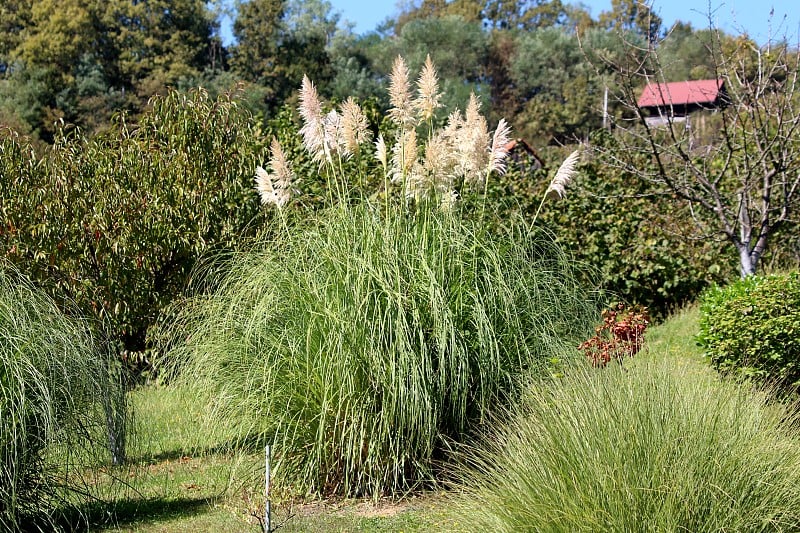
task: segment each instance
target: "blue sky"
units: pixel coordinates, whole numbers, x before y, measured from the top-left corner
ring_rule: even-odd
[[[745,31],[759,43],[765,43],[769,35],[773,37],[785,35],[797,43],[800,20],[800,0],[707,0],[654,0],[653,8],[664,20],[667,25],[671,25],[676,19],[690,22],[697,28],[704,28],[708,26],[708,13],[710,5],[715,25],[726,32],[737,34]],[[380,22],[397,13],[397,0],[330,0],[334,10],[340,12],[343,18],[355,23],[355,33],[363,33],[375,29]],[[585,0],[581,2],[588,7],[594,18],[601,12],[610,9],[611,0]],[[770,18],[770,12],[774,8],[774,15]]]

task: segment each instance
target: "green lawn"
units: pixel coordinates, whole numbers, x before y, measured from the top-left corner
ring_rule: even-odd
[[[254,516],[263,514],[263,457],[259,455],[234,455],[216,450],[219,443],[209,442],[202,425],[203,407],[174,388],[151,386],[134,391],[131,396],[137,415],[137,434],[133,440],[131,452],[133,464],[118,475],[128,486],[117,482],[113,491],[117,502],[110,518],[107,508],[92,514],[95,523],[105,521],[105,525],[94,527],[94,531],[150,532],[259,531],[259,520]],[[450,495],[441,492],[415,495],[396,501],[317,501],[305,503],[291,503],[274,494],[273,523],[282,524],[281,531],[469,531],[468,525],[459,523],[451,512]],[[676,364],[695,366],[698,372],[711,372],[693,339],[697,331],[697,308],[689,308],[678,313],[661,325],[651,328],[645,350],[637,358],[671,358]]]
[[[173,388],[151,386],[134,391],[131,396],[137,416],[137,433],[132,442],[130,466],[115,473],[119,479],[108,489],[116,501],[111,517],[107,508],[90,509],[95,531],[150,532],[260,531],[257,516],[263,515],[263,457],[259,455],[236,455],[215,450],[216,443],[206,441],[202,423],[202,408]],[[396,501],[319,501],[307,503],[273,502],[273,524],[281,524],[281,531],[458,531],[457,523],[447,516],[445,498],[440,492],[412,496]]]

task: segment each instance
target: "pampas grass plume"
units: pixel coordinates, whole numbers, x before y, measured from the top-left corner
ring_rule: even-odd
[[[492,144],[490,151],[489,172],[495,171],[500,174],[504,174],[506,170],[505,160],[508,154],[507,146],[510,139],[510,127],[504,118],[501,118],[494,133]]]
[[[390,77],[389,96],[392,107],[389,111],[389,116],[396,124],[402,128],[406,128],[414,125],[415,120],[412,112],[412,108],[409,79],[409,71],[405,62],[402,56],[398,56],[394,62]]]
[[[343,150],[346,155],[354,154],[358,152],[360,145],[368,141],[370,136],[368,120],[364,114],[361,108],[352,97],[348,97],[340,106],[341,118],[341,124],[343,144]]]
[[[438,80],[435,67],[429,55],[428,55],[417,82],[418,94],[417,98],[414,102],[414,106],[419,113],[420,119],[424,121],[430,120],[433,116],[437,108],[441,106],[440,102],[441,94],[439,93]]]
[[[384,172],[388,167],[387,148],[382,134],[380,134],[375,142],[375,153],[376,157],[381,164],[384,168]]]
[[[262,204],[267,205],[274,205],[280,209],[291,199],[292,190],[293,174],[280,144],[277,139],[273,139],[271,145],[271,161],[272,173],[270,173],[260,166],[256,170],[255,178],[256,188],[260,196]]]
[[[300,102],[299,111],[304,123],[300,131],[303,138],[306,149],[313,155],[315,159],[319,160],[325,158],[325,131],[323,123],[322,110],[322,106],[315,87],[307,75],[304,75],[302,82],[300,93]]]
[[[461,172],[464,178],[465,185],[474,187],[485,184],[485,172],[489,165],[487,149],[490,145],[490,138],[486,121],[480,113],[480,105],[476,95],[472,92],[465,113],[465,119],[458,133],[459,139],[456,144],[461,162]]]
[[[569,184],[576,173],[576,165],[580,156],[580,149],[574,151],[566,158],[557,171],[546,192],[546,197],[550,199],[563,199],[566,195],[565,187]]]
[[[563,162],[560,166],[542,198],[542,199],[532,220],[531,224],[535,224],[542,207],[546,199],[563,199],[566,195],[566,188],[572,180],[577,171],[576,166],[581,154],[580,148],[571,153]]]

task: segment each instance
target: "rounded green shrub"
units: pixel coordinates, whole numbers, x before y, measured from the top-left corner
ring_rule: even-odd
[[[522,375],[546,372],[553,359],[570,351],[590,332],[597,310],[589,293],[577,283],[573,265],[554,244],[534,238],[526,225],[514,224],[500,237],[458,216],[422,208],[416,212],[385,211],[361,205],[324,210],[315,223],[288,227],[276,238],[230,260],[223,278],[209,281],[216,289],[187,303],[174,325],[171,359],[181,370],[181,380],[196,388],[198,400],[208,402],[213,426],[224,428],[223,437],[239,442],[273,443],[279,461],[274,472],[285,486],[304,494],[378,495],[401,492],[433,480],[450,443],[461,440],[496,407],[507,403]]]
[[[765,276],[750,276],[725,287],[714,286],[702,295],[700,307],[700,331],[698,339],[715,368],[724,373],[731,373],[766,381],[794,389],[800,384],[800,272]]]
[[[536,383],[516,410],[506,416],[497,432],[467,453],[455,507],[460,521],[475,531],[511,532],[610,531],[796,531],[800,526],[800,441],[795,408],[770,402],[770,396],[720,379],[698,366],[677,366],[669,362],[650,362],[599,370],[587,368],[546,384]]]
[[[59,311],[54,303],[19,275],[0,270],[0,530],[11,531],[33,527],[51,531],[66,510],[91,494],[90,488],[82,483],[80,470],[75,467],[104,449],[106,440],[104,425],[105,414],[121,411],[120,405],[111,405],[114,399],[125,398],[119,392],[119,381],[114,380],[107,360],[99,355],[91,333],[82,321],[69,318]]]

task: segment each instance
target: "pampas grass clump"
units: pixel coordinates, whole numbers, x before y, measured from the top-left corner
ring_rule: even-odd
[[[231,260],[225,276],[208,281],[216,290],[189,303],[174,325],[172,360],[181,368],[180,378],[209,409],[209,431],[218,431],[220,440],[235,444],[272,443],[277,457],[274,473],[283,488],[304,494],[377,496],[399,493],[434,481],[453,441],[461,441],[497,407],[508,402],[523,374],[550,372],[549,362],[569,351],[590,331],[596,312],[590,297],[575,281],[572,265],[553,244],[534,240],[526,225],[515,224],[506,236],[493,236],[476,224],[434,209],[420,209],[412,216],[397,212],[386,218],[383,211],[364,204],[345,209],[335,208],[323,213],[315,224],[289,228],[274,242],[266,242]]]
[[[467,455],[467,467],[461,485],[464,497],[454,505],[471,530],[502,532],[535,531],[795,531],[800,530],[800,441],[796,408],[769,403],[769,396],[722,381],[700,368],[641,361],[626,371],[620,367],[574,373],[545,387],[533,386],[520,407],[507,417],[501,430]]]
[[[97,460],[105,448],[104,412],[102,399],[122,398],[119,382],[111,378],[108,361],[98,354],[93,338],[85,324],[62,314],[53,302],[33,287],[19,275],[0,270],[0,530],[9,531],[32,528],[51,531],[73,505],[91,496],[91,488],[82,484],[79,465],[88,460]],[[109,409],[121,411],[120,406],[105,405]]]

